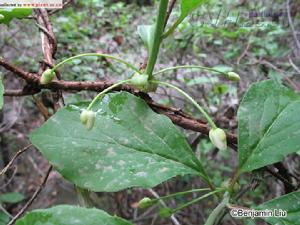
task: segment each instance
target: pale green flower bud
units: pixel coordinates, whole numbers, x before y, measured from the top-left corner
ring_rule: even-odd
[[[50,83],[52,81],[55,76],[55,72],[50,69],[48,69],[44,71],[40,79],[40,83],[45,85],[46,84]]]
[[[233,72],[228,72],[227,74],[227,78],[232,81],[239,81],[240,79],[240,77],[237,73]]]
[[[3,14],[0,14],[0,20],[3,20],[5,18]]]
[[[148,84],[148,80],[149,76],[146,74],[141,74],[135,73],[132,77],[130,81],[130,84],[134,86],[139,89],[141,89],[145,88]]]
[[[173,213],[173,210],[170,208],[161,208],[159,212],[159,215],[164,218],[171,217]]]
[[[223,181],[221,184],[221,187],[227,189],[231,188],[230,187],[230,184],[231,180],[225,180],[227,181]],[[239,184],[239,183],[236,182],[234,185],[232,190],[229,191],[233,191],[235,192],[239,191],[240,187],[241,188]]]
[[[227,143],[226,134],[223,129],[218,128],[214,128],[216,129],[211,129],[209,133],[209,137],[213,145],[219,149],[219,150],[223,150],[227,149]]]
[[[91,130],[93,127],[95,123],[96,116],[96,112],[94,112],[90,110],[83,110],[81,113],[80,118],[81,122],[85,127],[87,130]]]
[[[158,202],[147,197],[143,198],[143,199],[139,201],[138,206],[138,207],[142,209],[150,207],[157,203]]]

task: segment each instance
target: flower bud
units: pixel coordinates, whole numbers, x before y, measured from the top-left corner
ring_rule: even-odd
[[[151,199],[147,197],[143,198],[143,199],[139,201],[138,206],[138,207],[142,209],[150,207],[154,205],[154,203],[155,205],[157,201]]]
[[[96,116],[96,112],[94,112],[90,110],[83,110],[81,113],[80,118],[81,122],[85,127],[87,130],[91,130],[93,127],[95,123]]]
[[[161,208],[159,212],[159,215],[164,218],[171,217],[173,213],[173,210],[170,208]]]
[[[226,134],[223,129],[217,128],[213,128],[215,129],[211,129],[209,133],[209,137],[213,145],[219,149],[220,150],[226,150],[227,148],[227,143]]]
[[[228,72],[227,75],[227,79],[231,80],[232,81],[239,81],[240,79],[240,77],[237,73],[233,72]]]
[[[141,74],[135,73],[132,77],[130,81],[130,85],[131,84],[136,87],[136,88],[141,89],[145,88],[148,84],[148,80],[149,76],[146,74]]]
[[[5,17],[3,14],[0,14],[0,20],[3,20]]]
[[[239,191],[240,187],[241,188],[238,182],[237,182],[233,185],[232,190],[229,190],[231,183],[230,184],[231,180],[226,180],[221,183],[221,188],[224,188],[230,191],[236,192]]]
[[[50,83],[52,81],[55,76],[55,72],[50,69],[48,69],[44,71],[40,79],[40,83],[45,85],[46,84]]]

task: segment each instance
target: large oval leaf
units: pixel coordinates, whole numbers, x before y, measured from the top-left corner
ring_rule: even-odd
[[[239,130],[238,146],[239,148],[239,164],[240,170],[244,172],[253,170],[282,160],[286,155],[300,150],[300,118],[299,114],[300,110],[300,99],[298,95],[291,90],[281,85],[274,81],[268,80],[252,85],[246,94],[239,108],[238,114]]]
[[[160,115],[153,112],[143,100],[125,92],[106,95],[95,111],[99,110],[94,128],[90,131],[85,130],[79,120],[79,112],[71,107],[67,107],[60,110],[41,127],[31,134],[30,138],[32,142],[56,168],[64,177],[79,186],[96,191],[116,191],[134,186],[145,187],[152,187],[174,176],[188,174],[200,174],[206,179],[201,164],[193,153],[185,138],[166,116]]]
[[[285,217],[274,217],[264,218],[269,224],[274,225],[299,225],[300,223],[300,191],[296,191],[298,192],[293,192],[275,199],[273,199],[257,207],[257,209],[264,210],[264,209],[277,210],[277,213],[279,209],[287,211],[287,216]]]
[[[132,225],[132,224],[120,218],[113,216],[111,216],[105,212],[101,210],[95,209],[90,209],[73,206],[57,206],[49,209],[35,210],[31,212],[27,213],[27,215],[17,221],[15,225],[75,225]]]

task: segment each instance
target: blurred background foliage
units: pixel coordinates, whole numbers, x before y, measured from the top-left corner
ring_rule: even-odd
[[[261,0],[218,1],[211,0],[209,4],[197,10],[181,24],[173,36],[168,38],[162,47],[156,69],[177,65],[200,65],[217,68],[226,71],[236,71],[241,77],[241,82],[237,83],[228,82],[210,72],[195,70],[180,70],[161,75],[162,78],[180,86],[188,92],[209,111],[213,114],[218,125],[234,133],[237,127],[236,112],[243,93],[253,82],[269,78],[288,85],[298,91],[300,90],[299,78],[300,52],[296,45],[286,9],[286,1],[276,0],[269,1]],[[147,56],[146,49],[137,33],[137,26],[154,22],[157,2],[152,0],[111,1],[107,0],[75,0],[63,10],[52,14],[51,19],[58,44],[57,62],[76,54],[88,52],[97,52],[113,54],[122,57],[138,66],[144,62]],[[41,124],[43,119],[34,105],[31,96],[17,99],[7,98],[3,112],[0,116],[1,165],[5,164],[13,153],[26,144],[26,135]],[[8,26],[0,25],[0,55],[27,70],[36,72],[39,66],[38,62],[43,58],[39,31],[33,20],[27,19],[20,21],[15,20]],[[15,179],[7,185],[0,185],[0,192],[12,194],[7,196],[0,195],[0,206],[4,205],[9,214],[17,212],[20,208],[24,199],[31,194],[37,182],[35,177],[42,173],[39,168],[46,168],[46,162],[36,151],[23,155],[13,175]],[[132,220],[137,224],[172,224],[169,220],[159,218],[156,210],[151,208],[142,212],[132,206],[145,195],[151,195],[148,190],[133,189],[117,193],[99,193],[93,196],[98,206],[118,215]],[[125,68],[103,58],[90,57],[86,59],[78,59],[61,69],[63,80],[111,80],[115,81],[130,76]],[[231,151],[218,153],[204,136],[189,131],[185,131],[192,146],[198,157],[208,159],[203,164],[210,167],[216,185],[220,185],[225,176],[229,176],[236,164],[237,153]],[[244,176],[240,185],[245,185],[250,182],[259,183],[255,190],[241,199],[241,205],[249,207],[283,194],[282,183],[274,183],[274,178],[262,174],[259,170],[251,176]],[[60,203],[76,203],[76,199],[72,186],[66,182],[57,174],[52,178],[33,208],[46,207]],[[192,206],[178,213],[177,217],[182,224],[201,224],[216,202],[208,200],[206,202]],[[180,96],[169,90],[161,88],[152,97],[158,102],[181,109],[195,116],[200,117],[191,105]],[[161,195],[203,186],[203,182],[188,176],[183,179],[174,179],[154,188]],[[17,89],[22,87],[23,82],[0,67],[0,76],[4,76],[4,84],[7,89]],[[300,31],[300,3],[296,0],[290,2],[290,11],[292,22],[298,36]],[[64,93],[66,103],[73,103],[90,99],[95,93],[82,92],[78,93]],[[223,224],[263,224],[263,221],[243,221],[235,222],[228,217]],[[175,21],[181,10],[176,6],[169,22]],[[286,162],[292,170],[299,167],[294,160],[288,158]],[[47,97],[47,91],[40,94],[46,106],[50,107],[51,103]],[[188,199],[182,197],[168,204],[173,207]],[[3,211],[0,215],[0,221],[7,221],[7,216]],[[271,15],[261,15],[267,12]]]

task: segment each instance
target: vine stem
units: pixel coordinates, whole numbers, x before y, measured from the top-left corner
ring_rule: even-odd
[[[128,80],[123,80],[119,82],[115,83],[115,84],[107,88],[98,94],[92,101],[87,108],[87,110],[91,110],[91,109],[98,99],[102,97],[104,94],[117,87],[123,84],[130,82],[130,79],[126,79]]]
[[[122,59],[115,56],[106,54],[98,53],[84,53],[82,54],[77,55],[66,59],[59,63],[54,66],[51,70],[54,71],[56,70],[64,64],[75,59],[83,57],[92,56],[103,57],[112,59],[119,62],[123,64],[134,71],[140,74],[141,73],[138,68],[135,67],[135,66],[128,62]]]
[[[151,46],[149,58],[147,63],[146,74],[149,75],[149,80],[151,80],[153,76],[153,72],[157,59],[164,30],[164,25],[166,20],[168,7],[168,0],[160,0],[158,13],[157,15],[157,19],[155,27],[154,36],[153,42]]]
[[[166,68],[152,74],[155,75],[156,75],[164,73],[172,70],[183,69],[201,69],[214,72],[221,74],[225,76],[228,76],[228,74],[224,72],[208,67],[192,65],[181,65],[183,66],[178,66]]]
[[[204,116],[210,125],[212,129],[216,129],[217,127],[216,125],[208,114],[193,98],[184,91],[176,86],[173,85],[169,83],[160,81],[152,80],[154,81],[150,81],[153,83],[166,86],[172,88],[177,91],[184,96],[200,111]]]
[[[224,197],[220,204],[215,208],[209,216],[205,224],[203,225],[214,225],[216,220],[218,217],[222,212],[225,208],[229,202],[230,196],[228,192],[227,191],[224,195]]]

